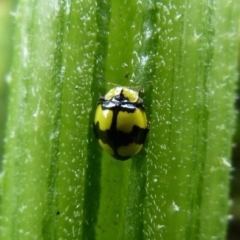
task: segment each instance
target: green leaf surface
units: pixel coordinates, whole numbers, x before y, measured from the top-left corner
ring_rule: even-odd
[[[233,106],[236,80],[239,5],[238,1],[92,1],[37,1],[21,0],[16,13],[16,25],[13,69],[11,74],[8,124],[6,136],[5,158],[1,184],[2,197],[0,221],[0,239],[45,239],[134,240],[185,239],[194,240],[225,239],[227,220],[231,142],[234,126],[235,115]],[[93,121],[96,105],[100,96],[116,85],[145,89],[144,103],[151,126],[145,147],[138,155],[127,161],[116,161],[101,150],[93,134]]]

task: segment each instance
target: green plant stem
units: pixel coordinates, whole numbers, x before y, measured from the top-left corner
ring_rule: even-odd
[[[225,239],[227,220],[231,145],[235,116],[233,105],[236,79],[239,3],[235,1],[128,1],[124,2],[112,1],[36,1],[22,0],[16,14],[16,25],[14,58],[10,86],[10,93],[4,164],[1,185],[0,239],[6,240],[13,239],[82,239],[96,240],[187,239],[192,240]],[[99,97],[115,84],[145,89],[144,103],[151,127],[145,147],[135,158],[124,162],[116,161],[102,151],[93,135],[92,126],[95,108]]]

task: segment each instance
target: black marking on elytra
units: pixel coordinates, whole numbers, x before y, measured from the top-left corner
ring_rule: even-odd
[[[144,143],[146,138],[146,136],[149,130],[149,128],[144,129],[134,125],[131,132],[127,133],[117,130],[116,125],[117,127],[117,117],[119,112],[125,111],[130,112],[134,112],[136,108],[133,110],[134,109],[125,108],[117,106],[118,107],[112,108],[108,111],[113,111],[113,116],[112,123],[110,129],[103,131],[99,128],[99,122],[97,122],[94,126],[94,132],[97,139],[101,139],[102,143],[107,143],[114,151],[114,157],[119,160],[126,160],[130,158],[132,156],[122,156],[118,155],[117,150],[119,147],[128,145],[131,143],[139,144],[140,145]]]

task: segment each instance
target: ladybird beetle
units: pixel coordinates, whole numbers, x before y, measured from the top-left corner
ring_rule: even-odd
[[[149,130],[149,124],[145,112],[142,99],[139,96],[141,91],[137,92],[131,89],[124,87],[115,87],[108,92],[104,97],[100,97],[97,107],[95,115],[94,124],[94,132],[97,139],[101,147],[113,157],[118,160],[124,161],[130,158],[136,154],[140,151],[145,141],[147,134]]]

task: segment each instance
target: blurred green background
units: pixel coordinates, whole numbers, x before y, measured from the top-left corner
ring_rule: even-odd
[[[7,81],[9,81],[8,75],[10,71],[13,47],[14,29],[14,16],[13,18],[14,10],[14,6],[16,6],[16,1],[10,0],[0,0],[0,141],[0,170],[2,167],[3,153],[4,137],[7,115],[7,106],[8,86]]]
[[[11,69],[11,65],[13,49],[14,29],[14,13],[17,6],[17,0],[0,0],[0,68],[0,171],[2,168],[2,164],[4,152],[4,137],[5,129],[7,118],[7,110],[8,82],[11,81],[10,75]],[[230,206],[229,219],[228,240],[240,240],[240,113],[240,65],[239,63],[238,74],[238,79],[236,95],[236,102],[235,104],[237,116],[235,137],[234,135],[233,140],[233,145],[232,156],[233,168],[231,178]],[[240,56],[238,60],[240,63]]]

